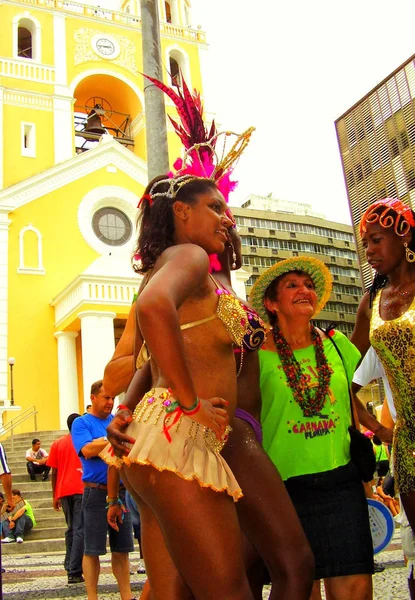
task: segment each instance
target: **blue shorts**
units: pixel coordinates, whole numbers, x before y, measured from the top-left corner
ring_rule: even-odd
[[[109,535],[109,543],[111,552],[127,553],[134,551],[132,522],[130,513],[125,513],[123,522],[119,526],[119,532],[117,532],[107,524],[106,498],[107,494],[106,490],[85,487],[83,495],[82,506],[84,525],[84,554],[91,556],[105,555],[107,551],[106,547],[107,543],[107,532]],[[120,491],[120,497],[125,505],[125,491]]]

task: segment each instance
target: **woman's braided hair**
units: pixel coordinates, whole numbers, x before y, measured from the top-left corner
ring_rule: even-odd
[[[177,199],[191,205],[197,204],[198,195],[218,188],[213,180],[198,178],[190,178],[188,183],[179,182],[177,192],[173,186],[173,196],[170,192],[172,188],[167,175],[161,175],[150,181],[145,190],[140,205],[141,210],[138,217],[139,231],[134,256],[139,258],[140,263],[133,263],[133,269],[139,273],[145,273],[151,269],[163,251],[167,248],[174,245],[174,236],[175,230],[173,210],[173,205]]]

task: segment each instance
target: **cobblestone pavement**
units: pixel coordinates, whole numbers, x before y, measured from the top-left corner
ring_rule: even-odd
[[[67,576],[62,567],[63,559],[63,554],[59,553],[42,556],[37,554],[29,555],[13,555],[7,556],[7,550],[3,547],[3,566],[6,570],[2,577],[3,600],[52,600],[66,598],[76,598],[80,600],[86,600],[85,588],[84,584],[67,586]],[[374,574],[374,600],[408,600],[409,596],[406,582],[406,571],[403,560],[398,529],[390,546],[384,551],[376,556],[376,560],[383,563],[386,568],[382,573]],[[111,573],[110,562],[110,556],[102,557],[102,565],[99,583],[99,600],[119,600],[116,581]],[[139,554],[135,552],[130,555],[132,570],[131,580],[134,595],[138,599],[146,577],[144,571],[143,561],[139,559]],[[264,589],[263,599],[268,598],[269,588]]]

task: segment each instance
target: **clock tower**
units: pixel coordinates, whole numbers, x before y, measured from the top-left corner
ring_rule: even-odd
[[[136,235],[136,207],[147,182],[143,66],[139,0],[87,0],[64,2],[57,0],[1,0],[0,5],[0,345],[0,406],[6,406],[10,397],[8,356],[14,357],[14,400],[23,410],[35,405],[40,429],[62,429],[70,412],[84,412],[92,382],[102,378],[103,368],[123,330],[131,301],[141,282],[130,266]],[[190,87],[203,91],[201,61],[207,47],[204,32],[192,26],[190,0],[159,0],[161,47],[165,84],[178,86],[182,73]],[[168,142],[171,161],[181,154],[181,145],[168,121]],[[174,106],[167,101],[166,112],[177,118]],[[32,423],[24,423],[19,431],[30,430]]]

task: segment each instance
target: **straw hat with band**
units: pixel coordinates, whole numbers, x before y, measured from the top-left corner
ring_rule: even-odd
[[[264,304],[264,298],[266,290],[273,281],[280,276],[293,271],[298,271],[303,272],[309,275],[314,284],[318,302],[316,308],[315,315],[319,313],[324,307],[330,296],[332,289],[332,276],[327,266],[321,261],[313,257],[299,256],[280,261],[275,264],[260,276],[252,288],[250,296],[250,302],[263,320],[269,322],[268,314]]]

